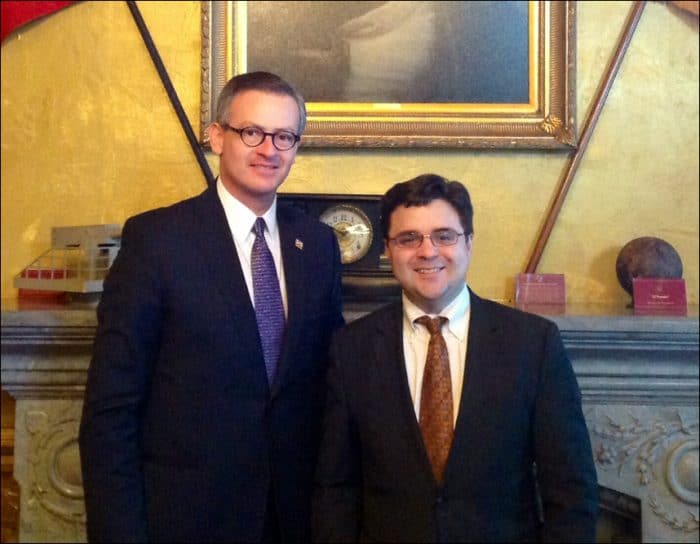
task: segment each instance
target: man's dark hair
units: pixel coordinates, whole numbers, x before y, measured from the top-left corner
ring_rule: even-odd
[[[450,181],[436,174],[424,174],[410,180],[396,184],[386,192],[381,201],[381,226],[384,239],[388,238],[391,214],[398,206],[425,206],[436,200],[443,199],[454,208],[458,215],[466,236],[473,233],[473,208],[469,194],[465,186],[456,181]]]
[[[237,75],[230,79],[223,88],[218,97],[215,120],[220,124],[227,124],[229,120],[229,106],[235,96],[245,91],[256,90],[281,95],[288,95],[296,100],[299,110],[299,120],[298,135],[302,134],[306,124],[306,111],[304,99],[292,86],[279,76],[268,72],[258,71]]]

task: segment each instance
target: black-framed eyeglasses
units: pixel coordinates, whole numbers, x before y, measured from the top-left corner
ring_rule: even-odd
[[[455,245],[460,237],[465,235],[465,232],[459,233],[452,229],[438,229],[433,231],[429,234],[424,234],[413,231],[400,233],[395,237],[387,239],[392,242],[398,247],[416,249],[422,245],[424,238],[429,238],[435,247],[442,247]]]
[[[271,137],[274,147],[280,151],[285,151],[294,147],[301,137],[289,131],[280,131],[272,133],[263,131],[261,128],[253,126],[245,127],[238,129],[226,123],[222,123],[222,128],[236,132],[240,137],[243,143],[250,147],[256,147],[262,144],[267,136]]]

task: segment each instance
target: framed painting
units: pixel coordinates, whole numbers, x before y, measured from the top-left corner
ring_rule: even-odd
[[[202,3],[202,67],[201,140],[207,146],[206,129],[213,120],[217,95],[231,76],[261,69],[276,73],[291,83],[307,100],[308,123],[301,145],[309,147],[427,148],[436,147],[542,149],[575,148],[575,2],[559,1],[386,1],[382,2],[270,1],[211,1]]]

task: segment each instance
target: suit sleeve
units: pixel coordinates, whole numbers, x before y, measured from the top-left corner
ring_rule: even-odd
[[[581,407],[581,395],[572,366],[567,356],[557,327],[552,323],[546,332],[545,351],[540,376],[534,418],[534,436],[537,473],[544,514],[544,523],[542,529],[542,540],[546,542],[594,542],[598,507],[597,480],[589,436]]]
[[[312,534],[314,542],[357,542],[359,535],[359,500],[361,483],[358,438],[351,416],[346,397],[341,359],[342,350],[335,336],[331,346],[330,365],[327,377],[328,389],[326,406],[323,419],[321,443],[314,490],[312,517]]]
[[[142,465],[141,420],[153,363],[157,353],[160,306],[156,272],[145,246],[151,233],[145,228],[139,228],[134,220],[128,220],[123,229],[121,249],[110,270],[98,309],[98,326],[92,360],[89,368],[79,437],[89,540],[103,542],[148,541],[148,532],[146,522]]]

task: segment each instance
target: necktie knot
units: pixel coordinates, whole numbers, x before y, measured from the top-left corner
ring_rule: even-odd
[[[255,222],[252,230],[256,236],[256,237],[260,237],[264,238],[264,233],[266,226],[265,220],[261,217],[258,217]]]
[[[449,320],[444,317],[440,316],[433,318],[425,315],[415,320],[415,322],[422,325],[426,327],[429,332],[431,336],[441,333],[442,326]]]

